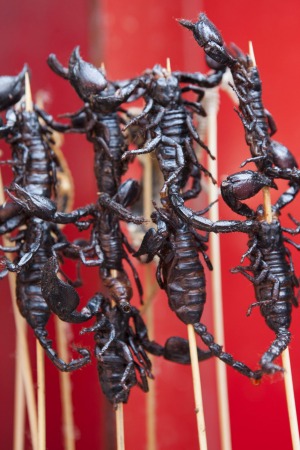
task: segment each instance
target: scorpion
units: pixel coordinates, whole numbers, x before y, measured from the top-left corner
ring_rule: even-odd
[[[259,172],[263,173],[271,178],[284,178],[289,180],[290,187],[280,199],[283,206],[291,202],[298,193],[300,187],[298,165],[292,153],[282,144],[272,139],[277,130],[275,122],[271,114],[264,107],[262,100],[262,84],[259,73],[252,56],[246,55],[233,43],[229,50],[224,44],[223,38],[213,23],[202,13],[195,24],[186,20],[178,20],[181,24],[191,30],[197,42],[204,50],[211,64],[220,69],[225,66],[230,68],[235,86],[231,85],[239,100],[239,109],[235,109],[239,116],[244,126],[246,142],[250,149],[251,157],[242,163],[241,168],[250,162],[254,162]],[[236,196],[228,196],[226,200],[238,214],[241,207],[246,210],[241,213],[249,216],[251,210],[245,205],[241,205]]]
[[[116,407],[119,402],[127,403],[130,391],[133,386],[138,385],[144,392],[148,391],[147,377],[153,378],[151,371],[151,363],[146,352],[150,353],[181,364],[189,364],[190,360],[187,340],[177,337],[169,338],[164,347],[154,341],[149,340],[145,324],[137,308],[132,306],[129,311],[125,311],[117,302],[113,307],[112,301],[97,292],[93,298],[95,309],[96,323],[88,328],[83,328],[80,333],[94,332],[96,344],[95,351],[98,367],[99,380],[103,392],[111,403]],[[58,291],[53,285],[49,288],[57,299],[57,313],[65,320],[79,323],[87,320],[82,313],[77,313],[76,308],[79,302],[78,294],[74,288],[61,280],[59,281]],[[44,278],[47,270],[53,275],[58,269],[56,258],[48,259],[43,274]],[[199,362],[211,357],[211,352],[198,349]],[[65,295],[61,296],[63,287]],[[133,327],[130,325],[133,320]]]
[[[196,215],[193,211],[183,205],[178,209],[180,217],[199,229],[216,232],[228,232],[239,231],[249,235],[248,251],[242,257],[242,263],[247,256],[251,264],[247,266],[239,265],[231,271],[235,273],[240,272],[254,284],[257,302],[250,306],[247,314],[251,313],[252,307],[258,305],[267,324],[277,336],[260,360],[263,373],[271,373],[283,369],[273,362],[289,344],[291,337],[289,329],[291,321],[292,306],[298,306],[294,291],[299,285],[295,274],[290,252],[286,247],[286,243],[299,247],[282,233],[287,232],[293,235],[299,233],[299,226],[294,230],[283,228],[279,222],[280,210],[294,199],[300,188],[295,179],[290,178],[290,188],[281,195],[272,209],[272,219],[270,224],[266,219],[263,208],[259,206],[255,211],[241,201],[253,197],[265,186],[276,188],[274,179],[298,171],[295,159],[287,148],[271,139],[271,135],[275,132],[274,122],[265,111],[261,98],[261,82],[257,71],[252,62],[234,46],[237,58],[233,58],[224,47],[222,38],[215,26],[202,13],[197,24],[181,19],[181,24],[192,30],[197,41],[209,56],[219,63],[228,65],[232,72],[240,105],[240,117],[245,128],[246,142],[250,148],[251,156],[245,163],[252,161],[257,165],[258,171],[243,171],[230,176],[221,184],[222,197],[233,211],[247,218],[243,221],[219,221],[214,223]]]
[[[257,380],[261,378],[261,371],[253,371],[243,363],[235,360],[230,354],[223,351],[221,346],[214,342],[214,338],[207,330],[206,326],[200,322],[206,299],[206,285],[204,269],[198,255],[201,253],[209,270],[213,270],[212,265],[206,252],[208,236],[202,236],[192,227],[181,220],[170,207],[157,208],[152,215],[152,219],[157,225],[156,231],[152,228],[148,230],[137,253],[139,255],[147,254],[149,262],[156,254],[159,258],[156,276],[160,288],[166,291],[170,308],[174,311],[179,319],[186,324],[192,324],[196,332],[208,347],[211,353],[247,377]]]
[[[202,172],[211,177],[211,175],[198,161],[192,146],[194,140],[212,156],[208,148],[201,140],[193,124],[191,112],[196,112],[202,116],[206,114],[200,103],[204,94],[203,87],[210,88],[215,86],[221,81],[223,70],[217,71],[210,75],[206,76],[200,73],[192,74],[181,72],[171,72],[156,64],[153,69],[146,71],[144,75],[140,77],[139,83],[145,90],[144,98],[147,102],[142,113],[128,122],[124,129],[144,120],[140,133],[150,136],[143,148],[133,150],[125,152],[122,157],[123,160],[132,155],[149,153],[155,150],[160,169],[164,177],[164,185],[161,191],[161,198],[163,199],[172,194],[179,195],[181,190],[185,187],[190,176],[194,179],[191,188],[180,194],[184,200],[196,197],[201,192],[201,185],[200,180]],[[198,93],[198,102],[186,101],[182,96],[182,92],[192,91]],[[181,89],[179,82],[190,83]]]
[[[138,198],[139,190],[137,183],[130,179],[121,185],[121,177],[125,172],[128,166],[120,159],[127,146],[127,144],[120,129],[121,119],[118,113],[123,102],[128,100],[137,87],[137,83],[133,81],[129,86],[120,87],[124,82],[118,84],[107,80],[104,71],[95,67],[81,58],[78,47],[76,47],[71,55],[68,68],[63,67],[52,53],[49,57],[48,63],[55,73],[70,81],[80,98],[85,102],[85,106],[80,110],[72,114],[66,114],[71,120],[71,128],[68,132],[72,131],[86,134],[88,140],[93,143],[95,156],[94,161],[94,171],[99,192],[98,202],[94,206],[92,214],[94,218],[90,244],[78,250],[78,255],[84,264],[90,266],[96,265],[100,266],[100,273],[105,287],[109,290],[112,297],[125,311],[130,312],[129,300],[132,296],[132,289],[127,275],[123,267],[122,260],[125,259],[131,267],[141,299],[142,293],[142,287],[135,269],[130,260],[124,247],[131,253],[134,253],[120,228],[118,218],[136,223],[142,223],[144,219],[132,215],[126,208]],[[112,96],[118,90],[118,100]],[[92,252],[92,259],[85,256]],[[57,279],[53,279],[53,283],[57,283]],[[50,279],[46,282],[51,284]]]
[[[129,258],[127,252],[133,253],[134,252],[120,228],[116,210],[113,215],[111,209],[105,208],[98,203],[90,214],[94,216],[92,220],[93,227],[89,244],[83,243],[76,245],[76,243],[67,246],[66,255],[71,253],[73,258],[80,258],[83,264],[89,266],[99,266],[100,273],[104,287],[108,290],[111,299],[117,303],[124,312],[130,313],[131,307],[129,303],[133,294],[131,285],[127,274],[124,269],[122,261],[124,260],[128,263],[132,270],[140,297],[141,302],[143,290],[136,270]],[[54,312],[63,320],[68,321],[72,321],[72,317],[65,314],[64,308],[62,308],[62,300],[66,295],[67,285],[55,275],[57,271],[57,266],[48,267],[44,265],[42,283],[42,289],[44,297],[53,312]],[[113,197],[112,201],[125,207],[129,206],[136,201],[140,191],[138,183],[130,179],[120,185],[116,195]],[[70,287],[69,300],[72,304],[77,302],[77,292]],[[66,246],[63,242],[60,249]],[[130,220],[130,213],[128,213],[128,220]],[[74,294],[74,301],[70,300]],[[80,226],[80,222],[76,225]]]
[[[42,295],[40,283],[43,265],[53,254],[56,245],[60,245],[66,240],[54,221],[66,223],[74,222],[87,213],[86,208],[76,210],[70,213],[57,212],[55,203],[50,198],[55,188],[55,181],[56,160],[47,139],[50,131],[47,127],[40,124],[39,120],[40,116],[49,124],[53,123],[55,127],[63,128],[53,121],[51,116],[37,109],[28,112],[21,103],[20,110],[7,110],[7,124],[0,127],[0,136],[5,139],[11,145],[13,158],[10,163],[19,167],[15,173],[18,183],[13,182],[7,192],[13,201],[1,206],[0,215],[0,234],[8,233],[17,230],[17,234],[9,239],[16,244],[11,247],[0,247],[3,252],[16,252],[17,256],[13,262],[4,256],[1,261],[2,268],[0,275],[2,279],[9,271],[17,272],[16,285],[17,302],[20,312],[32,328],[38,340],[53,363],[62,371],[69,371],[77,369],[90,360],[89,350],[83,349],[76,349],[83,357],[68,364],[61,360],[52,347],[52,343],[47,337],[46,325],[50,316],[50,310]],[[92,312],[87,308],[86,317],[92,317]],[[6,98],[1,91],[0,98]],[[20,83],[20,92],[24,90]],[[6,95],[11,95],[7,90]]]

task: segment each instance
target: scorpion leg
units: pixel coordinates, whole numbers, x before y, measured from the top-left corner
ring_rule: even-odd
[[[234,359],[232,355],[226,352],[222,352],[222,346],[216,343],[215,343],[213,335],[208,332],[206,326],[201,323],[194,324],[195,332],[199,335],[202,340],[209,348],[213,355],[217,357],[225,363],[232,367],[239,372],[244,375],[255,380],[259,380],[262,376],[262,371],[260,370],[252,371],[248,366],[241,362]]]
[[[11,272],[19,272],[23,266],[27,264],[34,255],[39,249],[42,241],[43,235],[43,228],[41,224],[42,223],[36,223],[34,240],[30,243],[29,248],[29,250],[25,253],[24,253],[17,263],[13,263],[13,262],[6,258],[2,260],[2,264],[4,264],[7,270]]]
[[[193,165],[190,176],[192,177],[193,181],[192,180],[192,185],[190,189],[182,193],[182,197],[184,201],[194,198],[196,198],[200,193],[202,189],[201,182],[201,172],[198,166]]]
[[[109,195],[105,193],[101,193],[99,196],[98,201],[100,205],[111,210],[112,211],[121,219],[127,222],[132,222],[136,224],[141,224],[145,222],[144,218],[140,216],[135,216],[132,214],[125,208],[119,203],[118,203],[112,199]]]
[[[211,159],[215,160],[215,158],[211,153],[209,149],[204,143],[201,139],[196,130],[193,124],[192,119],[191,117],[187,115],[186,118],[186,122],[189,130],[194,140],[205,150],[211,158]]]
[[[136,286],[138,290],[140,302],[141,304],[145,303],[143,301],[143,288],[140,280],[139,275],[135,267],[125,252],[124,257],[125,261],[126,260],[130,267],[135,280]]]
[[[78,359],[71,360],[71,362],[67,363],[60,359],[55,351],[52,347],[52,343],[51,340],[47,339],[47,331],[42,327],[38,327],[34,329],[36,337],[45,351],[47,355],[58,369],[64,372],[68,372],[76,370],[82,367],[90,362],[90,353],[87,349],[81,348],[75,348],[82,356],[82,358]]]
[[[140,365],[136,364],[136,368],[140,374],[141,382],[139,380],[137,383],[139,387],[144,391],[142,392],[147,392],[149,391],[149,387],[148,383],[147,376],[152,379],[154,379],[154,376],[151,374],[147,374],[144,368],[139,366]]]
[[[42,294],[51,311],[55,313],[61,320],[73,323],[81,323],[88,320],[98,312],[103,300],[103,297],[100,293],[91,298],[85,307],[79,313],[76,309],[80,302],[79,296],[74,288],[69,284],[59,279],[56,274],[58,272],[59,266],[56,257],[51,257],[43,266],[41,280],[41,286]]]

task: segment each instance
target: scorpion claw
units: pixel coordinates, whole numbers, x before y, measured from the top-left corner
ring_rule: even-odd
[[[24,189],[16,183],[12,183],[10,189],[5,189],[10,198],[20,206],[27,212],[35,215],[43,220],[48,220],[54,217],[57,210],[56,204],[52,201],[46,197],[41,195],[35,194],[31,194]],[[15,195],[11,192],[15,192]]]
[[[194,37],[197,42],[204,50],[207,55],[219,64],[224,65],[232,66],[236,63],[236,59],[232,58],[224,46],[223,40],[219,32],[212,22],[211,23],[204,13],[201,13],[198,22],[194,23],[186,20],[179,20],[179,23],[193,32]]]

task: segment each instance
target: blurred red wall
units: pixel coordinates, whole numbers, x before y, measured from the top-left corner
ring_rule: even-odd
[[[227,42],[233,41],[246,51],[249,38],[253,41],[256,59],[263,82],[264,104],[274,116],[279,130],[276,136],[297,155],[299,128],[297,121],[300,98],[298,83],[300,62],[298,58],[300,7],[296,0],[287,0],[283,5],[276,0],[271,3],[255,0],[247,2],[212,0],[203,2],[176,0],[154,0],[150,2],[105,0],[42,1],[31,0],[2,3],[0,21],[1,27],[0,74],[16,74],[26,61],[32,70],[32,89],[35,94],[40,88],[50,91],[52,101],[47,110],[54,115],[79,108],[81,104],[71,87],[51,72],[45,61],[50,52],[56,53],[59,59],[66,64],[73,48],[80,43],[82,56],[86,59],[105,63],[109,79],[119,79],[134,76],[157,63],[165,64],[165,59],[170,57],[173,70],[205,70],[202,50],[195,43],[191,33],[179,26],[174,19],[182,17],[195,20],[199,11],[204,10],[220,29]],[[258,388],[234,371],[227,369],[233,445],[234,449],[291,449],[291,444],[282,377],[278,375],[266,378]],[[247,319],[245,315],[248,305],[254,301],[253,288],[242,276],[230,274],[230,269],[239,263],[240,257],[246,248],[246,237],[234,235],[222,236],[222,268],[224,299],[226,349],[254,367],[273,337],[257,310]],[[157,427],[158,449],[165,450],[197,449],[197,439],[190,369],[159,360],[155,364],[157,399]],[[107,407],[103,408],[103,398],[98,384],[95,360],[91,365],[72,374],[75,419],[78,432],[77,450],[89,448],[102,449],[114,448],[112,435],[110,444],[105,432]],[[14,353],[15,335],[8,287],[4,279],[1,283],[2,300],[0,306],[2,321],[0,348],[2,364],[0,394],[0,449],[12,448]],[[240,164],[248,155],[241,124],[227,96],[222,93],[219,117],[219,162],[220,180],[228,174],[238,172]],[[97,187],[91,182],[93,151],[82,136],[66,136],[65,153],[74,176],[76,188],[76,206],[93,201]],[[46,360],[47,380],[47,449],[52,450],[62,449],[58,378],[55,368]],[[144,405],[145,395],[135,388],[125,409],[126,449],[145,449]],[[220,449],[218,430],[214,362],[210,361],[201,366],[209,449]],[[185,328],[168,309],[165,295],[158,295],[154,302],[155,314],[155,339],[162,343],[171,335],[186,335]],[[300,339],[299,314],[296,309],[293,316],[291,353],[296,401],[300,402],[300,361],[296,354]],[[84,271],[85,287],[79,292],[84,302],[98,289],[97,271],[89,269]],[[93,347],[92,337],[79,337],[76,330],[75,342]],[[209,298],[203,320],[212,329],[211,309]],[[220,214],[222,218],[234,217],[229,209],[220,200]],[[298,212],[299,199],[289,209],[300,220]],[[299,254],[293,251],[296,268],[300,274]],[[5,171],[5,180],[9,184],[9,171]],[[53,326],[49,324],[50,336],[54,334]],[[73,229],[69,226],[68,233],[75,236]]]

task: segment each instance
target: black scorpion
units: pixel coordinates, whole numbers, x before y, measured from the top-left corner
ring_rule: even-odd
[[[51,342],[47,337],[46,325],[50,315],[50,310],[41,294],[41,271],[45,263],[53,254],[55,246],[65,239],[55,223],[43,221],[43,217],[54,221],[73,222],[86,214],[86,209],[75,211],[71,213],[57,213],[55,203],[50,199],[55,189],[55,180],[56,160],[47,139],[51,130],[39,123],[40,116],[56,126],[51,117],[37,110],[27,111],[22,103],[19,110],[8,110],[7,115],[7,124],[0,127],[0,136],[5,139],[11,145],[13,158],[11,164],[19,167],[15,174],[19,184],[13,183],[7,192],[13,201],[1,206],[0,215],[0,235],[17,230],[17,234],[10,239],[16,243],[14,247],[1,247],[2,251],[16,252],[17,256],[13,262],[6,258],[2,258],[1,262],[2,266],[1,277],[5,276],[8,271],[17,272],[17,300],[20,311],[34,331],[37,338],[49,357],[60,370],[67,371],[77,369],[90,360],[89,352],[84,349],[77,349],[83,358],[66,363],[59,358],[53,348]],[[92,313],[88,310],[86,317],[91,317]],[[21,230],[17,229],[21,226],[26,226]],[[39,212],[41,217],[36,217]]]
[[[219,68],[226,66],[230,69],[234,83],[233,88],[239,98],[239,110],[235,109],[244,125],[246,142],[250,149],[251,157],[242,163],[241,167],[250,162],[254,162],[258,170],[271,178],[284,178],[290,180],[290,186],[285,195],[279,197],[282,205],[290,203],[298,193],[300,187],[298,166],[294,157],[284,145],[272,139],[273,134],[277,131],[275,122],[269,111],[265,109],[262,100],[262,84],[258,70],[250,55],[245,55],[236,45],[232,44],[230,49],[226,48],[222,36],[212,22],[202,13],[196,23],[185,20],[178,21],[192,31],[197,42],[204,50],[209,60]],[[232,209],[242,205],[237,201],[237,205],[231,204]],[[230,194],[225,201],[230,202]],[[233,195],[232,201],[237,200]],[[250,213],[250,209],[246,211]]]
[[[206,285],[204,269],[198,255],[201,253],[209,270],[212,270],[212,265],[206,253],[208,237],[199,235],[193,228],[182,221],[171,208],[158,208],[152,215],[152,219],[157,225],[157,230],[151,229],[146,233],[137,255],[148,254],[148,261],[152,260],[155,255],[159,255],[159,263],[156,276],[159,286],[166,291],[170,307],[176,314],[178,318],[186,324],[192,324],[196,332],[214,355],[247,377],[257,379],[261,377],[261,371],[253,371],[241,362],[237,361],[228,353],[223,352],[221,346],[214,342],[214,338],[207,330],[206,326],[200,322],[206,299]]]
[[[237,266],[232,272],[240,272],[254,284],[257,303],[250,307],[249,312],[257,304],[267,324],[276,333],[276,338],[262,357],[260,362],[263,372],[271,373],[282,368],[272,362],[287,346],[290,341],[290,328],[292,306],[298,306],[294,291],[298,284],[289,250],[285,246],[286,241],[298,248],[295,243],[283,235],[283,230],[295,235],[299,231],[299,227],[295,230],[282,228],[278,218],[282,208],[294,199],[299,190],[299,182],[284,175],[298,172],[296,160],[287,148],[271,139],[271,135],[276,131],[273,120],[263,107],[261,83],[258,72],[250,58],[234,47],[235,57],[231,56],[223,44],[222,37],[216,28],[202,13],[197,24],[183,20],[182,24],[193,31],[196,40],[204,49],[206,53],[218,63],[227,65],[231,70],[235,84],[235,89],[239,99],[240,117],[245,129],[246,140],[252,156],[244,164],[252,160],[257,166],[258,172],[248,170],[231,175],[222,183],[221,190],[223,198],[233,211],[245,216],[247,219],[238,223],[234,221],[220,221],[213,224],[198,217],[189,209],[182,205],[180,215],[198,228],[218,232],[240,231],[249,234],[249,248],[241,260],[247,256],[250,260],[250,266]],[[267,221],[262,206],[255,211],[241,201],[254,196],[264,185],[275,188],[273,178],[289,178],[290,188],[281,195],[272,209],[271,223]]]
[[[98,363],[98,373],[102,390],[110,402],[116,406],[119,402],[127,403],[131,387],[138,385],[144,392],[148,392],[148,385],[147,378],[153,378],[151,371],[151,363],[146,352],[150,353],[181,364],[190,364],[188,342],[184,339],[177,337],[169,338],[164,347],[153,341],[149,341],[146,327],[138,310],[133,306],[126,312],[117,304],[112,307],[112,302],[100,293],[96,293],[91,301],[96,310],[96,323],[91,327],[82,329],[81,334],[94,331],[96,344],[95,353]],[[82,313],[77,313],[76,308],[79,302],[79,298],[74,288],[61,280],[57,290],[53,284],[49,290],[52,290],[52,299],[56,298],[57,313],[65,320],[78,323],[87,320]],[[48,271],[53,275],[58,269],[56,258],[52,257],[47,261],[43,275]],[[198,357],[201,362],[210,357],[212,352],[198,350]],[[47,296],[47,288],[43,294]],[[65,289],[62,297],[62,289]]]
[[[132,296],[132,289],[127,275],[121,262],[125,259],[131,267],[141,296],[142,288],[135,270],[124,248],[124,244],[131,253],[133,252],[120,228],[119,218],[128,222],[141,223],[143,219],[132,215],[126,208],[135,201],[139,192],[138,185],[132,179],[121,185],[121,177],[125,172],[128,166],[120,158],[127,148],[127,144],[122,134],[120,127],[122,120],[118,114],[121,109],[121,104],[127,100],[137,87],[137,83],[133,81],[129,86],[121,87],[121,85],[107,80],[104,71],[83,60],[80,55],[78,46],[71,55],[68,68],[64,68],[52,53],[48,59],[48,64],[57,74],[70,81],[80,98],[85,102],[85,106],[77,112],[65,115],[71,119],[71,131],[85,133],[89,141],[93,143],[95,156],[94,161],[94,171],[99,192],[98,201],[93,210],[93,228],[89,245],[79,250],[79,255],[83,263],[87,265],[99,265],[102,281],[111,293],[112,298],[123,306],[124,310],[130,311],[129,301]],[[113,96],[118,89],[118,99]],[[90,255],[89,259],[86,254]]]
[[[209,172],[198,162],[193,147],[193,141],[195,141],[210,154],[209,150],[199,137],[192,120],[192,112],[196,112],[201,115],[206,115],[200,102],[204,94],[203,87],[214,87],[221,81],[223,70],[218,71],[208,76],[203,75],[200,73],[192,74],[180,72],[170,72],[157,64],[152,70],[147,70],[144,75],[140,77],[139,83],[145,90],[144,97],[146,101],[146,105],[142,113],[130,121],[124,129],[142,121],[141,132],[148,138],[143,148],[127,151],[121,158],[125,159],[131,155],[150,153],[155,150],[158,162],[165,181],[160,195],[164,199],[167,195],[174,194],[179,195],[180,191],[185,187],[189,178],[194,178],[192,187],[180,195],[184,200],[196,197],[201,190],[200,178],[202,172],[210,176]],[[182,96],[182,92],[193,91],[198,94],[198,102],[186,101]],[[181,89],[179,82],[190,83]]]

